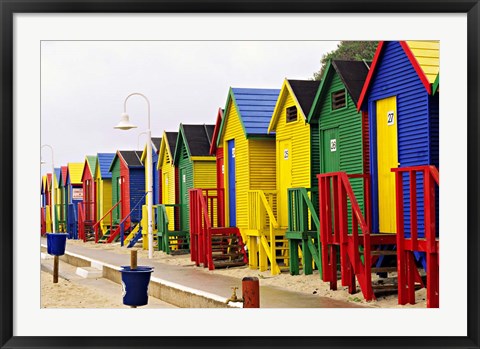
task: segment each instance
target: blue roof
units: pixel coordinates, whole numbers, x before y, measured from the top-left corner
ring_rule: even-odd
[[[245,128],[246,135],[268,135],[268,127],[281,89],[267,89],[245,88],[232,88],[232,90],[239,114]]]
[[[115,153],[98,153],[98,160],[100,168],[101,177],[104,179],[108,178],[112,178],[112,175],[110,171],[109,173],[109,169],[114,157],[115,157]]]

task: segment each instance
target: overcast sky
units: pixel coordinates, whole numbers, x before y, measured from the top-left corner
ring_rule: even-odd
[[[161,137],[163,131],[178,131],[179,123],[214,124],[218,107],[224,108],[229,87],[260,88],[281,88],[284,78],[309,80],[319,68],[322,55],[336,48],[339,41],[129,41],[43,41],[41,47],[41,143],[53,145],[56,168],[71,162],[83,162],[86,155],[94,155],[99,152],[114,152],[118,150],[132,150],[137,148],[139,134],[147,129],[147,109],[145,101],[141,97],[133,96],[127,101],[127,111],[131,120],[139,128],[128,131],[113,130],[119,120],[126,96],[133,92],[140,92],[147,96],[151,104],[151,122],[152,136]],[[41,169],[43,173],[49,170],[51,154],[44,148],[41,158],[49,163]],[[140,135],[140,145],[145,145],[145,135]]]

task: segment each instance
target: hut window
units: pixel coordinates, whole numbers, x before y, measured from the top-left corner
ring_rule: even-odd
[[[293,106],[286,109],[286,122],[288,123],[292,122],[297,121],[297,110],[296,106]]]
[[[334,110],[342,108],[346,106],[346,98],[345,91],[343,88],[342,90],[332,93],[332,110]]]

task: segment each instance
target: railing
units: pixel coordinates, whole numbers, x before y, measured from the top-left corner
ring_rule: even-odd
[[[125,235],[125,231],[130,228],[130,223],[129,219],[131,215],[137,208],[141,203],[148,193],[147,191],[137,202],[127,215],[124,217],[115,231],[116,232],[112,232],[106,242],[109,243],[113,242],[113,241],[118,234],[120,234],[121,246],[123,246],[124,239]],[[125,223],[127,223],[127,226],[125,226]]]
[[[110,230],[113,224],[113,211],[117,206],[121,204],[122,200],[120,199],[117,203],[110,208],[93,226],[94,231],[95,235],[95,243],[98,243],[99,236],[98,235],[98,230],[105,217],[110,216],[110,226],[109,224]]]
[[[157,239],[158,241],[157,246],[158,250],[162,251],[167,252],[168,246],[168,241],[165,241],[169,238],[167,234],[168,230],[169,221],[165,205],[161,204],[156,206],[157,214]]]
[[[370,215],[369,188],[369,175],[347,175],[344,171],[317,175],[319,182],[319,206],[322,253],[323,280],[330,283],[330,289],[336,289],[337,277],[336,245],[340,245],[341,272],[342,286],[348,286],[351,293],[355,286],[354,272],[356,274],[363,294],[367,301],[374,298],[371,281],[371,256],[370,227],[363,215],[348,178],[363,178],[365,191],[365,212]],[[363,262],[360,256],[361,241],[363,246]],[[351,226],[349,230],[348,219],[349,212],[351,216]],[[359,227],[362,234],[362,242],[359,235]]]
[[[85,229],[84,222],[85,224],[85,214],[84,207],[83,203],[78,203],[78,231],[79,239],[84,240],[82,241],[86,242]]]
[[[46,226],[45,211],[45,207],[41,207],[40,209],[41,223],[41,236],[44,236],[46,233]]]
[[[280,274],[280,269],[276,261],[275,230],[280,227],[276,219],[272,208],[276,198],[276,191],[248,190],[248,228],[247,233],[248,237],[247,244],[248,248],[251,253],[249,256],[250,265],[256,267],[258,266],[260,271],[265,271],[267,268],[267,259],[270,260],[270,266],[272,275]],[[248,231],[248,230],[257,232],[260,239],[259,247],[256,240]],[[254,254],[258,249],[259,255],[259,261]]]
[[[418,251],[426,252],[427,264],[427,307],[439,307],[439,267],[438,263],[439,245],[437,238],[437,232],[436,191],[439,186],[439,172],[435,166],[416,166],[401,168],[394,168],[390,171],[395,172],[396,190],[396,209],[398,282],[399,288],[398,295],[400,304],[415,303],[414,280],[415,263],[411,252]],[[424,225],[424,238],[418,238],[418,211],[417,207],[418,197],[417,189],[419,177],[423,179],[423,203]],[[404,186],[405,181],[409,183],[410,227],[409,237],[405,235],[405,213]]]
[[[211,249],[211,244],[207,243],[207,241],[211,241],[211,236],[209,236],[210,230],[212,226],[208,209],[207,202],[203,194],[202,189],[189,189],[190,203],[190,238],[191,260],[195,262],[197,266],[201,264],[210,268],[210,264],[212,263],[211,258],[212,254]]]
[[[318,207],[318,189],[302,188],[288,188],[288,228],[286,235],[290,242],[290,273],[293,275],[299,275],[298,258],[298,247],[300,240],[302,243],[302,262],[305,275],[312,274],[312,257],[317,267],[321,276],[322,274],[320,229],[320,223],[315,205]],[[315,240],[318,246],[313,245]]]

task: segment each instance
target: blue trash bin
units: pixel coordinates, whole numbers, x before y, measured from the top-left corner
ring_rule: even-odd
[[[142,306],[148,304],[148,287],[150,280],[151,274],[153,271],[153,267],[145,266],[138,266],[133,271],[130,266],[122,266],[121,272],[122,274],[123,304],[130,306]]]
[[[56,256],[60,256],[65,254],[66,241],[68,234],[66,233],[47,233],[47,252],[48,254]]]

